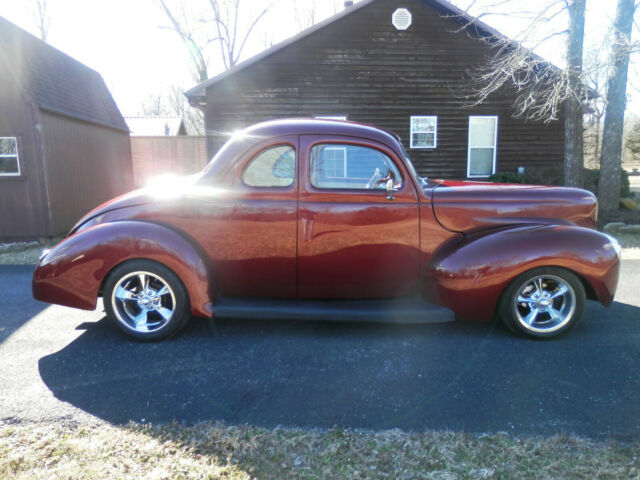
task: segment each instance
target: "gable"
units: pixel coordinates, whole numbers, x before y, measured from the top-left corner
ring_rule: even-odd
[[[106,126],[128,132],[127,126],[118,108],[100,74],[14,25],[0,16],[0,60],[4,65],[4,70],[10,70],[15,78],[32,96],[40,108],[81,120]]]
[[[262,63],[274,61],[274,57],[291,54],[305,45],[311,43],[331,42],[335,34],[343,38],[345,32],[357,35],[372,27],[371,23],[359,21],[359,17],[366,17],[371,10],[385,9],[389,11],[388,23],[385,19],[377,19],[376,27],[382,25],[396,31],[391,22],[392,13],[397,9],[411,4],[412,8],[419,16],[430,15],[439,17],[440,21],[448,26],[448,33],[453,33],[460,29],[461,24],[467,26],[466,31],[457,33],[465,38],[471,43],[479,44],[478,39],[494,39],[509,40],[491,27],[475,19],[446,0],[422,0],[398,2],[397,0],[363,0],[353,6],[347,8],[338,14],[302,32],[214,77],[205,81],[186,92],[192,104],[204,105],[204,100],[206,89],[257,65]],[[409,31],[421,28],[420,22],[414,22]],[[348,49],[348,37],[343,44]],[[358,29],[353,29],[356,24]]]

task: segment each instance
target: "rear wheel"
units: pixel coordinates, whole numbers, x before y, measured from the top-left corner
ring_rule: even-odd
[[[178,277],[169,269],[163,265],[149,260],[134,260],[117,267],[109,276],[105,284],[103,295],[104,306],[109,320],[128,335],[143,341],[154,341],[166,339],[179,331],[189,319],[189,302],[187,292]]]
[[[557,267],[543,267],[528,271],[518,277],[507,287],[500,301],[499,314],[502,320],[512,331],[526,336],[538,338],[550,338],[561,334],[573,328],[579,321],[583,315],[586,299],[585,289],[578,277],[571,272]]]

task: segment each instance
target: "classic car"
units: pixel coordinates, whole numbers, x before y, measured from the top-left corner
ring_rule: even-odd
[[[95,208],[75,225],[66,239],[42,255],[33,275],[33,296],[42,301],[83,309],[95,309],[101,296],[108,319],[129,335],[142,340],[161,340],[178,332],[192,315],[197,317],[408,322],[485,321],[500,319],[515,333],[538,338],[552,337],[572,329],[582,316],[588,298],[609,306],[613,299],[619,275],[619,246],[615,239],[595,230],[598,203],[591,193],[580,189],[424,179],[418,176],[397,136],[377,128],[352,122],[310,119],[264,121],[233,135],[199,175],[161,179],[146,188],[126,194]]]

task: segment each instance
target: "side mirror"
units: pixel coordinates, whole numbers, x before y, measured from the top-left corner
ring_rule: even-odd
[[[390,179],[387,180],[386,185],[387,197],[385,197],[389,200],[394,200],[395,198],[393,194],[395,193],[393,192],[397,192],[398,189],[394,187],[394,180],[390,178]]]

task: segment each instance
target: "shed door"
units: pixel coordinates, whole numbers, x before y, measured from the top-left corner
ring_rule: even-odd
[[[417,294],[419,281],[419,208],[416,190],[403,164],[392,151],[383,145],[341,137],[301,136],[300,146],[298,229],[298,297],[305,299],[328,299],[347,298],[354,299],[396,297]],[[390,177],[394,180],[398,189],[393,200],[387,198],[385,183]]]

